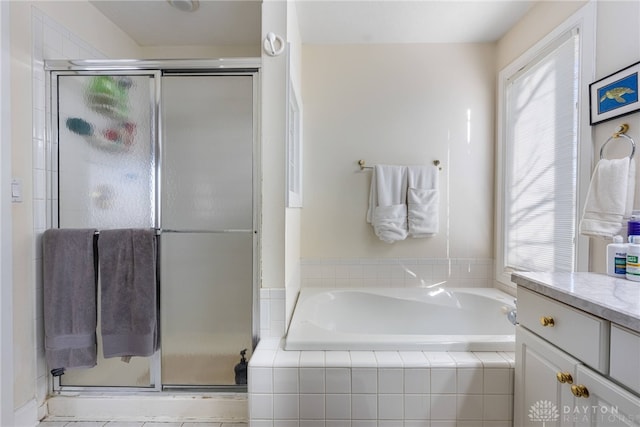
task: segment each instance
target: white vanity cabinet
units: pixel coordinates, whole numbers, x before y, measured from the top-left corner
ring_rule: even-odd
[[[575,403],[571,406],[572,411],[565,414],[567,419],[575,421],[575,426],[583,427],[626,426],[640,427],[640,397],[631,393],[599,374],[580,364],[577,368],[577,373],[574,386],[579,389],[578,393],[587,395],[575,398]],[[637,353],[635,357],[640,357]]]
[[[514,427],[537,426],[571,427],[640,426],[640,332],[613,323],[618,318],[609,311],[603,311],[610,319],[600,317],[522,286],[518,286],[518,325],[516,329],[516,362],[514,388]],[[590,308],[588,304],[576,302],[576,306]],[[622,282],[615,284],[619,293]]]
[[[611,359],[610,366],[610,377],[621,384],[627,387],[633,392],[640,395],[640,334],[614,324],[612,324],[611,331],[611,348],[610,355]]]
[[[524,288],[519,288],[517,298],[517,319],[520,325],[553,344],[595,369],[603,373],[608,374],[610,325],[608,321],[586,313]]]
[[[541,426],[544,420],[546,427],[573,426],[573,422],[563,422],[563,407],[573,406],[573,397],[570,386],[576,377],[576,371],[579,361],[560,350],[522,327],[518,326],[516,336],[516,363],[514,405],[514,427]]]

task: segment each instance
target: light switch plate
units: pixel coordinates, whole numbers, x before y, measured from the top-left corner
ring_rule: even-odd
[[[11,190],[12,202],[15,203],[19,203],[23,202],[22,191],[22,180],[18,178],[13,178],[11,184]]]

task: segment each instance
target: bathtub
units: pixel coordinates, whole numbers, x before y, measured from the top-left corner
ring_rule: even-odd
[[[365,288],[331,289],[303,288],[300,293],[285,340],[285,350],[382,350],[425,351],[515,351],[515,328],[505,315],[514,308],[514,297],[493,288],[458,288],[447,290],[443,288]]]

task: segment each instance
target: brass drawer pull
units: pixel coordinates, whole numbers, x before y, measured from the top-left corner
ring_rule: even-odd
[[[553,327],[555,324],[553,317],[549,316],[544,316],[540,318],[540,324],[545,327]]]
[[[572,375],[568,372],[558,372],[556,376],[557,380],[561,383],[565,383],[572,384],[573,380]]]
[[[579,397],[587,398],[589,397],[589,393],[587,388],[583,385],[571,385],[571,390],[574,396]]]

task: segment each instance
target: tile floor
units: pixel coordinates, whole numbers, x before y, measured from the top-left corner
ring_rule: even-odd
[[[38,424],[38,427],[247,427],[248,423],[236,422],[159,422],[155,421],[151,422],[105,421],[50,421],[44,420]]]

